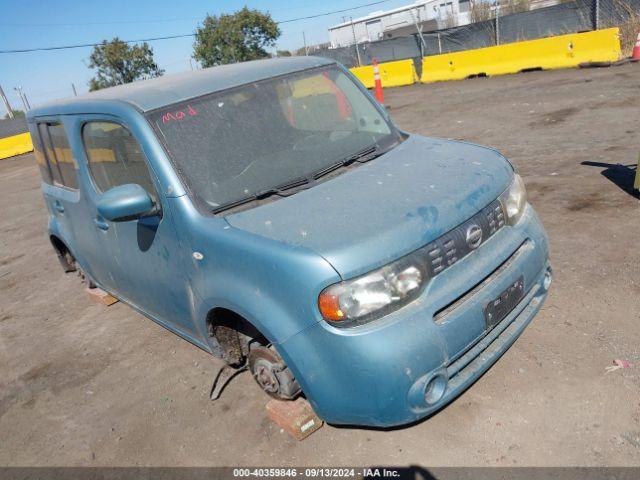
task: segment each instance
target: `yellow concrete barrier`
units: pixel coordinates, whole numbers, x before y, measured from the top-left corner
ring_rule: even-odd
[[[381,79],[382,87],[393,87],[411,85],[418,81],[416,70],[412,59],[403,60],[383,63],[379,64]],[[354,67],[349,70],[363,83],[366,88],[374,88],[373,66]]]
[[[24,133],[4,138],[0,138],[0,159],[3,159],[29,152],[33,150],[31,138],[29,133]]]
[[[491,76],[515,73],[532,69],[553,69],[575,67],[582,63],[591,62],[608,62],[620,60],[621,52],[618,27],[590,32],[565,35],[492,47],[427,57],[423,57],[421,83],[463,79],[479,75]]]

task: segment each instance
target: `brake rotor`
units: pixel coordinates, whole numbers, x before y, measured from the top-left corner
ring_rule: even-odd
[[[252,347],[249,353],[248,358],[249,368],[253,376],[256,381],[266,393],[275,398],[281,398],[280,387],[280,383],[277,374],[283,367],[282,360],[276,351],[262,346]]]

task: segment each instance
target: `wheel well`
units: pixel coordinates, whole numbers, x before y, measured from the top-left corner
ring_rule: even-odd
[[[265,336],[250,322],[245,318],[233,311],[222,307],[217,307],[208,312],[206,320],[207,331],[211,347],[214,355],[221,357],[231,365],[242,365],[245,361],[248,354],[251,343],[256,342],[266,346],[269,343]]]
[[[63,241],[56,236],[51,234],[50,239],[51,243],[56,251],[59,255],[63,255],[69,252],[70,252],[68,248]]]
[[[50,241],[53,247],[57,254],[59,260],[65,272],[71,272],[76,271],[76,263],[75,258],[65,243],[58,237],[54,235],[50,235]]]

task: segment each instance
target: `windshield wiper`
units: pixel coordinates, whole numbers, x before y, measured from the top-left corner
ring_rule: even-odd
[[[305,178],[301,178],[281,185],[277,187],[265,190],[257,193],[217,207],[211,210],[214,214],[249,203],[253,201],[265,199],[272,196],[277,195],[282,197],[286,197],[294,194],[303,189],[308,188],[304,186],[309,184],[309,179]]]
[[[372,146],[362,150],[351,156],[346,158],[343,163],[347,165],[356,161],[363,163],[371,160],[375,158],[380,155],[370,155],[378,152],[379,146],[377,143]]]
[[[385,152],[381,152],[378,144],[374,144],[338,162],[323,168],[315,172],[308,178],[302,178],[288,182],[282,185],[259,192],[229,203],[211,209],[214,214],[246,204],[257,200],[261,200],[276,195],[282,197],[287,197],[309,187],[316,180],[340,168],[346,167],[355,162],[364,163],[380,156]]]
[[[316,180],[336,170],[350,165],[355,162],[365,163],[383,154],[377,150],[379,150],[379,145],[376,144],[366,148],[340,161],[323,168],[315,172],[311,177]]]

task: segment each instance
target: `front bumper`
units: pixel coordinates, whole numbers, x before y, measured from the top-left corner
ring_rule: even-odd
[[[432,414],[450,402],[476,380],[513,344],[541,307],[546,297],[550,278],[546,235],[533,209],[529,206],[518,226],[503,228],[474,252],[431,280],[420,298],[398,311],[368,325],[342,330],[321,322],[294,336],[278,346],[278,350],[294,372],[305,394],[318,414],[329,423],[386,427],[410,423]],[[486,331],[483,308],[522,275],[526,293],[518,305],[490,331]],[[460,297],[465,299],[448,312],[444,320],[434,321],[434,316]],[[425,390],[432,379],[437,379],[434,402],[425,401]],[[465,297],[471,288],[481,283],[482,288]],[[482,283],[494,271],[491,282]]]

